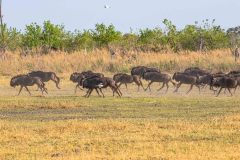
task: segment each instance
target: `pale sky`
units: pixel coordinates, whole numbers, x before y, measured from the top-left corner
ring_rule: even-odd
[[[166,1],[160,0],[3,0],[3,10],[4,20],[9,26],[18,28],[19,29],[24,29],[24,26],[33,22],[40,24],[45,20],[49,20],[55,24],[63,24],[67,30],[72,30],[76,29],[80,30],[85,29],[93,29],[96,23],[113,24],[117,30],[124,32],[129,32],[131,27],[135,31],[145,28],[163,27],[162,20],[166,18],[170,20],[179,28],[181,28],[187,24],[192,24],[196,21],[200,22],[205,19],[216,19],[216,23],[226,29],[232,27],[240,25],[240,0],[164,0]],[[103,5],[109,5],[110,9],[105,9]]]

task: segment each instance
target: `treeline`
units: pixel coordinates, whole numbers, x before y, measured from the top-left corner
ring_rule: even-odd
[[[20,31],[15,28],[8,27],[5,23],[1,28],[0,41],[0,48],[2,52],[7,50],[12,51],[21,51],[22,54],[46,54],[53,50],[56,51],[63,51],[69,53],[82,50],[92,50],[98,48],[119,49],[124,51],[133,50],[141,51],[145,52],[149,51],[154,52],[159,52],[172,50],[172,51],[176,52],[184,50],[189,51],[207,51],[217,49],[232,47],[238,45],[239,41],[240,29],[239,27],[231,28],[226,31],[218,25],[215,25],[215,20],[211,21],[207,20],[202,21],[200,25],[197,21],[194,25],[186,25],[183,29],[179,30],[176,27],[171,21],[164,19],[162,23],[166,26],[162,29],[161,28],[147,29],[142,29],[135,33],[134,32],[126,33],[122,33],[116,29],[113,25],[96,24],[95,29],[82,31],[76,30],[74,32],[66,31],[63,25],[56,25],[47,20],[41,25],[34,23],[26,26],[24,31]]]

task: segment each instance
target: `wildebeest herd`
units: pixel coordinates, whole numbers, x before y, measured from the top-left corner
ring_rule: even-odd
[[[208,86],[211,91],[217,96],[221,93],[222,89],[228,90],[228,92],[232,95],[231,89],[234,89],[234,94],[240,83],[240,71],[231,71],[228,73],[219,72],[217,73],[212,73],[206,70],[201,69],[197,67],[192,67],[188,68],[181,72],[175,72],[172,77],[169,73],[162,73],[159,69],[150,67],[143,66],[139,66],[131,68],[131,74],[121,73],[117,73],[112,77],[114,78],[106,77],[101,73],[96,73],[92,71],[75,72],[70,75],[70,80],[74,83],[76,83],[75,94],[78,88],[82,90],[87,89],[85,97],[89,97],[94,89],[99,96],[105,97],[102,88],[108,88],[108,87],[112,90],[113,96],[116,94],[120,97],[122,96],[122,92],[120,91],[120,87],[124,84],[127,89],[127,85],[131,83],[135,83],[138,87],[138,92],[141,88],[144,90],[151,90],[151,84],[155,82],[163,84],[158,90],[159,91],[166,86],[166,90],[165,93],[167,93],[169,88],[169,83],[171,83],[175,88],[174,92],[178,92],[178,90],[182,84],[186,84],[190,86],[189,91],[188,89],[187,94],[192,90],[193,86],[197,87],[200,93],[202,89]],[[47,88],[45,86],[45,82],[51,80],[55,83],[57,88],[59,89],[60,78],[53,72],[34,71],[24,75],[19,75],[12,77],[9,85],[13,87],[20,86],[20,89],[18,95],[21,93],[22,88],[25,88],[31,96],[29,89],[28,91],[28,86],[32,86],[36,84],[43,94],[44,92],[48,94]],[[143,85],[142,80],[148,81],[148,85],[145,89]]]

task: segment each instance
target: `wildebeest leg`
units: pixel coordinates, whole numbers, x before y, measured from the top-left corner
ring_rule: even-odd
[[[153,82],[152,81],[150,82],[149,83],[146,89],[145,90],[145,91],[149,88],[150,93],[151,91],[150,86]]]
[[[29,94],[30,96],[31,94],[29,90],[28,90],[27,86],[24,86],[28,92]]]
[[[60,89],[59,84],[59,79],[58,81],[57,77],[53,77],[52,75],[51,79],[56,85],[57,88]]]
[[[118,88],[116,88],[116,89],[119,94],[117,95],[120,95],[121,98],[122,94],[122,93],[120,89]]]
[[[197,88],[198,86],[199,93],[200,95],[201,87],[199,85],[195,85]]]
[[[180,82],[181,83],[177,84],[177,86],[175,90],[174,91],[174,92],[178,92],[178,90],[182,83]]]
[[[120,98],[122,95],[122,93],[119,88],[116,88],[116,92]]]
[[[113,98],[115,96],[114,93],[116,92],[120,98],[122,95],[122,94],[119,88],[117,87],[111,86],[111,88],[113,92]]]
[[[37,84],[38,88],[40,88],[40,89],[42,93],[42,96],[44,91],[44,86],[43,86],[39,84]]]
[[[59,82],[55,81],[54,81],[56,85],[57,88],[60,89],[59,84]]]
[[[88,98],[91,94],[93,90],[94,89],[90,89],[90,91],[87,97]]]
[[[233,96],[230,89],[231,88],[227,88],[229,92],[231,95],[232,96]]]
[[[168,82],[166,84],[167,88],[165,92],[165,95],[168,91],[169,87]]]
[[[22,90],[23,86],[21,86],[19,91],[18,95],[20,95],[20,93]]]
[[[139,80],[141,87],[142,85],[143,91],[144,89],[144,88],[141,80]],[[139,91],[139,90],[138,89],[138,91]]]
[[[217,98],[218,96],[222,90],[222,87],[221,87],[217,95],[216,96]]]
[[[57,88],[60,89],[59,85],[60,81],[60,78],[56,76],[55,72],[54,74],[51,75],[51,80],[55,82]]]
[[[140,89],[140,85],[143,89],[144,90],[143,84],[142,84],[141,80],[137,81],[134,81],[135,83],[138,87],[138,92]]]
[[[88,93],[89,95],[90,90],[89,88],[86,93],[83,97],[87,97]]]
[[[125,83],[126,90],[128,90],[127,85],[127,83]]]
[[[78,83],[75,88],[74,94],[75,93],[76,95],[77,89],[78,88],[80,88],[78,89],[83,90]]]
[[[101,97],[101,95],[99,93],[97,88],[95,88],[96,91],[99,97]]]
[[[40,90],[41,88],[42,96],[44,91],[44,90],[41,86]]]
[[[186,94],[187,94],[192,90],[193,86],[193,84],[191,84],[190,88]]]
[[[104,99],[104,97],[105,97],[103,93],[101,88],[99,89]]]
[[[113,97],[115,96],[115,92],[117,92],[117,89],[114,88],[113,86],[109,86],[110,87],[113,93]],[[117,87],[117,88],[119,88]],[[120,86],[120,85],[119,85]]]
[[[47,89],[48,88],[43,87],[43,89],[46,93],[47,94],[48,94]]]
[[[160,91],[163,87],[164,89],[165,83],[165,81],[162,85],[157,91]]]

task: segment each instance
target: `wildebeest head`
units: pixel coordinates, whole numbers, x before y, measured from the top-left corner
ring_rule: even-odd
[[[76,72],[75,72],[71,74],[70,79],[70,80],[74,82],[78,82],[78,79],[81,74]]]
[[[15,87],[19,85],[19,82],[21,78],[23,75],[19,75],[12,77],[10,81],[10,85],[11,87]]]
[[[10,82],[10,86],[13,87],[14,87],[18,84],[16,84],[17,79],[16,78],[12,78]]]

